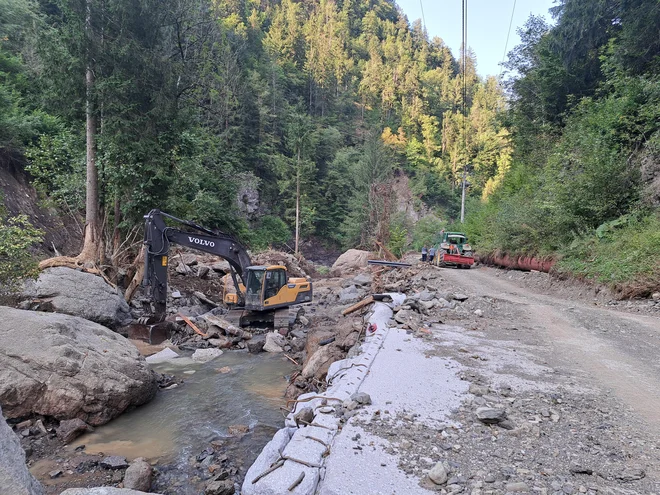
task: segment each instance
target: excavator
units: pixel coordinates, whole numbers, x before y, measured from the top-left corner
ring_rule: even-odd
[[[175,244],[215,255],[223,258],[229,263],[232,280],[236,289],[236,293],[227,293],[223,300],[231,309],[226,318],[235,325],[245,326],[255,322],[273,323],[274,327],[289,326],[289,307],[296,304],[308,303],[312,301],[312,283],[305,278],[288,277],[285,266],[253,266],[246,249],[233,237],[227,234],[213,231],[189,221],[180,219],[154,208],[145,217],[144,243],[145,247],[145,273],[142,285],[149,288],[155,312],[148,320],[153,321],[161,321],[165,318],[167,294],[168,268],[168,260],[170,245]],[[187,231],[166,226],[165,217],[193,230]]]

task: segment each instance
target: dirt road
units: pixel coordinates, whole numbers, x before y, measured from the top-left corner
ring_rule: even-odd
[[[480,298],[486,298],[510,303],[514,310],[511,326],[530,327],[531,333],[519,337],[530,342],[538,339],[549,352],[544,358],[555,361],[554,365],[569,368],[587,375],[606,389],[610,389],[656,431],[660,430],[660,311],[656,316],[633,314],[600,306],[584,297],[572,297],[577,290],[565,289],[559,293],[543,294],[532,288],[523,275],[481,266],[468,271],[445,269],[441,275],[454,286],[461,287]],[[529,278],[544,279],[546,274],[529,274]],[[503,325],[502,319],[497,317],[495,325]]]
[[[469,493],[473,495],[504,495],[509,493],[619,495],[660,495],[660,369],[656,356],[660,346],[660,305],[653,301],[623,303],[612,300],[604,291],[551,278],[547,274],[512,272],[482,267],[465,270],[438,268],[412,259],[410,270],[390,273],[385,283],[406,293],[409,299],[395,311],[388,336],[360,391],[371,394],[374,403],[348,422],[334,443],[321,493],[366,495],[388,493]]]

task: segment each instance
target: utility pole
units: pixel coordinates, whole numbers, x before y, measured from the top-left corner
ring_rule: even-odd
[[[465,202],[466,188],[466,179],[467,175],[466,170],[467,166],[466,166],[463,171],[462,180],[462,189],[461,208],[460,223],[464,223]]]

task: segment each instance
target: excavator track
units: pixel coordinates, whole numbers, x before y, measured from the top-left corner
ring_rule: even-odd
[[[241,309],[232,309],[223,317],[237,327],[249,326],[256,323],[263,324],[272,325],[275,329],[280,328],[289,328],[295,320],[298,310],[293,308],[282,308],[272,311],[264,311],[260,312]]]

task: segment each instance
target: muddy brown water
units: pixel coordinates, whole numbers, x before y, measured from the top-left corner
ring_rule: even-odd
[[[192,493],[199,493],[192,486],[180,480],[195,476],[195,458],[211,441],[229,437],[228,430],[229,425],[248,425],[253,433],[235,442],[229,454],[240,457],[239,464],[251,462],[270,439],[275,430],[282,427],[284,420],[280,408],[285,402],[283,397],[287,384],[287,377],[292,371],[291,363],[282,356],[263,353],[259,355],[230,351],[207,363],[196,363],[188,356],[152,365],[156,371],[174,375],[185,382],[174,389],[160,391],[150,403],[122,415],[91,433],[82,436],[66,448],[71,451],[84,444],[86,454],[122,455],[130,460],[142,456],[161,468],[159,485],[188,485]],[[172,493],[189,493],[181,486]]]

